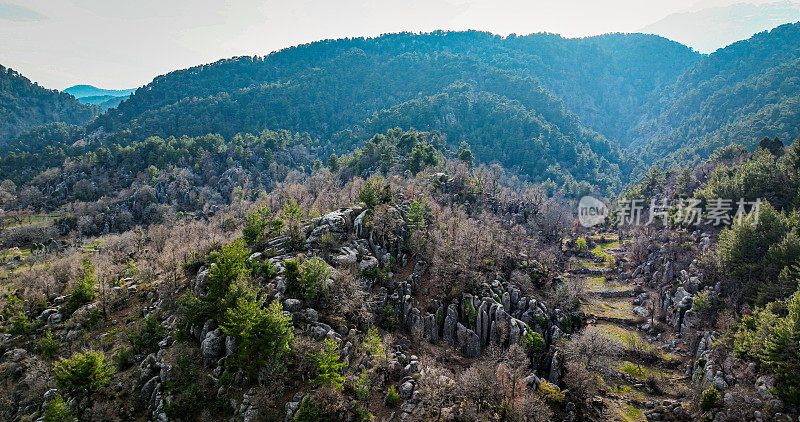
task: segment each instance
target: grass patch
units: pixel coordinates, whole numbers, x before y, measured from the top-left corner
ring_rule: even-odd
[[[90,242],[84,242],[82,246],[83,251],[87,253],[90,253],[97,252],[104,242],[100,239],[98,238]]]
[[[627,384],[618,384],[620,385],[616,385],[609,387],[609,391],[616,394],[632,394],[636,393],[636,390],[631,386]]]
[[[586,307],[586,312],[596,316],[601,317],[624,319],[636,319],[636,315],[632,314],[630,301],[625,298],[605,298],[603,299],[593,299],[589,301]]]
[[[644,380],[648,378],[663,379],[667,377],[667,374],[657,369],[645,366],[646,365],[638,365],[629,361],[623,361],[621,365],[616,369],[619,371],[635,378],[638,380]]]
[[[33,214],[21,216],[9,216],[2,219],[0,224],[5,228],[12,228],[30,225],[35,226],[48,226],[53,224],[57,218],[63,217],[66,214],[62,212],[49,213]]]
[[[618,292],[631,291],[632,289],[629,285],[609,280],[602,276],[598,276],[594,277],[589,277],[585,279],[585,290],[590,293],[603,292]]]
[[[8,260],[12,259],[17,256],[26,257],[31,255],[31,249],[21,249],[17,247],[13,247],[0,252],[0,260]]]
[[[623,418],[627,421],[636,421],[645,420],[642,410],[632,405],[628,404],[622,404],[621,406],[622,414]]]
[[[611,324],[598,324],[597,327],[605,334],[617,341],[624,346],[624,345],[629,343],[636,338],[641,338],[640,334],[636,331],[627,329],[626,328]]]
[[[584,261],[580,260],[582,261],[575,261],[571,263],[570,264],[571,267],[576,268],[583,268],[598,269],[598,270],[603,268],[599,266],[595,263],[590,261]]]
[[[614,242],[598,244],[596,247],[591,250],[591,253],[596,256],[603,258],[604,260],[612,256],[606,252],[607,250],[621,246],[619,241],[612,241]]]
[[[597,234],[589,236],[589,238],[596,243],[606,243],[615,242],[619,240],[619,233],[613,233],[611,234]]]

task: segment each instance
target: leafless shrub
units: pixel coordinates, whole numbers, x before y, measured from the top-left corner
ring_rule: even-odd
[[[475,405],[477,413],[481,413],[502,402],[502,392],[497,388],[496,369],[496,363],[489,360],[482,360],[475,363],[462,373],[459,378],[460,395],[464,398],[466,402]]]
[[[518,402],[516,409],[518,413],[520,421],[529,422],[544,422],[553,420],[553,413],[543,398],[538,394],[531,392],[525,394],[524,398]]]
[[[631,234],[631,239],[626,242],[627,247],[629,251],[629,255],[633,261],[634,266],[640,264],[646,261],[650,251],[651,243],[646,230],[642,229],[635,229]]]
[[[419,383],[419,396],[422,406],[422,411],[419,416],[422,417],[428,416],[437,419],[441,416],[442,409],[453,404],[455,398],[456,386],[452,372],[431,362],[422,362],[421,377]]]
[[[550,292],[548,302],[553,307],[569,313],[578,311],[580,308],[580,300],[584,294],[585,286],[582,281],[573,279],[567,279],[560,283]]]
[[[580,362],[584,364],[587,369],[601,375],[608,374],[611,370],[616,360],[620,355],[622,351],[619,343],[596,327],[588,327],[579,333],[572,335],[566,343],[564,350],[568,357],[567,361]]]

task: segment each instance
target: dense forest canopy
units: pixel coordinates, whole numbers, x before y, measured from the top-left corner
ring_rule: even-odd
[[[11,68],[6,68],[0,65],[0,123],[0,145],[28,130],[35,126],[56,122],[64,122],[70,124],[85,125],[96,115],[98,110],[81,104],[71,96],[54,90],[48,90],[31,81]]]
[[[388,119],[393,110],[420,107],[459,84],[469,85],[477,96],[485,93],[498,99],[497,106],[515,103],[520,111],[532,113],[574,141],[579,133],[591,138],[593,162],[607,161],[620,167],[622,184],[659,159],[699,161],[732,138],[751,148],[763,136],[795,139],[796,114],[798,42],[800,23],[778,27],[705,56],[674,42],[655,36],[639,34],[614,34],[570,40],[553,34],[502,37],[477,31],[391,34],[375,38],[357,38],[322,41],[282,50],[264,57],[239,57],[174,72],[157,78],[119,106],[95,121],[89,128],[120,129],[127,138],[154,135],[197,135],[213,132],[229,136],[237,132],[281,128],[305,132],[322,139],[336,139],[334,146],[344,150],[388,126],[376,128],[377,121]],[[452,128],[475,125],[502,133],[512,130],[485,113],[466,123],[447,110],[428,110],[396,123],[406,128],[435,129],[458,135],[452,142],[453,146],[465,139],[479,151],[495,142],[486,134]],[[632,151],[629,159],[600,145],[610,143],[617,149]],[[498,156],[482,156],[486,160],[515,165]],[[534,137],[521,139],[535,145]],[[565,156],[556,160],[563,166]]]
[[[478,31],[389,34],[374,38],[353,38],[321,41],[289,48],[264,56],[236,57],[159,76],[123,102],[90,122],[79,137],[80,148],[123,147],[155,135],[161,138],[218,134],[227,140],[240,133],[258,134],[267,129],[306,133],[321,146],[315,150],[323,161],[329,153],[344,154],[381,132],[396,127],[440,132],[449,150],[466,141],[480,162],[500,164],[535,182],[553,181],[574,196],[594,190],[610,193],[637,179],[652,163],[697,163],[732,139],[752,149],[763,136],[795,139],[800,82],[796,72],[800,58],[800,24],[782,26],[705,56],[682,45],[656,36],[640,34],[614,34],[570,40],[551,33],[503,37]],[[39,128],[13,141],[9,139],[4,149],[17,153],[7,158],[24,167],[20,174],[32,174],[53,164],[52,158],[61,149],[75,147],[74,135],[66,146],[63,128]],[[89,119],[52,118],[81,126]],[[51,162],[34,162],[42,153],[49,154]]]

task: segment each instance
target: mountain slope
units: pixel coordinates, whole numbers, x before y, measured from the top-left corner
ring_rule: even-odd
[[[637,141],[633,145],[646,163],[665,158],[679,149],[684,149],[682,156],[687,157],[687,150],[706,144],[705,150],[736,141],[752,147],[762,138],[779,136],[791,141],[800,134],[800,130],[775,129],[786,124],[767,121],[761,124],[761,130],[744,130],[743,122],[753,119],[764,120],[765,116],[755,117],[800,95],[800,79],[797,75],[800,68],[800,23],[781,26],[770,31],[757,34],[748,40],[735,43],[706,57],[683,75],[670,87],[666,88],[661,98],[650,105],[649,113],[655,117],[644,120],[636,130]],[[700,158],[708,155],[689,153]]]
[[[621,139],[639,118],[634,113],[663,85],[670,82],[700,59],[700,55],[681,45],[658,37],[639,34],[617,34],[581,39],[565,39],[557,35],[545,34],[503,38],[489,33],[474,32],[436,32],[429,34],[393,34],[367,39],[361,38],[319,42],[283,50],[264,57],[241,57],[174,72],[157,78],[150,84],[140,89],[127,101],[98,120],[97,125],[110,129],[129,124],[143,114],[186,100],[194,101],[249,88],[258,90],[315,84],[314,90],[324,95],[350,89],[349,82],[364,90],[357,99],[369,114],[420,95],[430,95],[453,82],[475,80],[480,82],[484,70],[490,68],[517,76],[538,78],[547,89],[563,99],[579,118],[609,138]],[[435,89],[421,92],[401,87],[404,82],[399,76],[425,80],[426,85]],[[289,100],[288,107],[305,107],[311,97]],[[327,105],[339,113],[349,105]],[[405,75],[399,66],[409,67]],[[332,74],[342,75],[334,78],[323,79]],[[392,91],[385,96],[383,90]]]
[[[316,138],[333,140],[334,151],[344,152],[392,124],[444,129],[432,114],[445,112],[453,104],[435,101],[451,87],[466,84],[481,101],[477,103],[460,94],[457,99],[485,109],[483,113],[469,112],[461,115],[463,132],[450,125],[445,130],[453,146],[466,139],[486,162],[496,161],[523,169],[525,175],[538,179],[552,176],[551,166],[563,181],[585,177],[574,173],[580,167],[575,161],[604,168],[583,168],[579,171],[597,186],[608,187],[619,184],[619,165],[627,168],[617,146],[628,143],[628,133],[640,120],[638,113],[659,91],[698,61],[701,56],[684,46],[659,37],[639,34],[617,34],[581,39],[567,39],[551,34],[503,37],[481,32],[437,32],[429,34],[394,34],[368,39],[348,39],[318,42],[278,52],[266,57],[241,57],[171,73],[158,78],[92,124],[88,130],[118,131],[114,141],[124,144],[152,136],[199,136],[210,132],[230,137],[239,132],[255,133],[267,128],[306,132]],[[490,145],[513,132],[508,142],[529,151],[541,134],[549,147],[536,165],[507,161],[505,153]],[[371,120],[376,116],[392,116],[399,107],[426,108],[426,118]],[[512,109],[532,126],[519,133],[519,120],[497,120]],[[495,128],[495,133],[479,129],[483,126]],[[557,151],[571,152],[559,157]]]
[[[795,139],[795,115],[792,108],[800,92],[800,24],[790,24],[762,33],[706,56],[661,37],[639,34],[615,34],[571,40],[552,34],[502,37],[482,32],[436,32],[428,34],[388,34],[380,37],[328,40],[282,50],[265,57],[239,57],[162,75],[89,124],[86,133],[109,134],[109,144],[125,145],[154,136],[201,136],[213,132],[229,139],[239,133],[259,133],[266,129],[307,133],[340,154],[393,126],[443,131],[452,148],[467,140],[483,163],[498,162],[517,169],[534,181],[554,177],[563,183],[585,180],[603,189],[629,181],[654,162],[683,164],[700,161],[716,148],[736,141],[751,147],[765,136]],[[536,162],[525,162],[526,153]]]
[[[35,126],[55,122],[64,122],[69,124],[84,125],[97,114],[95,109],[81,104],[71,96],[54,90],[48,90],[32,82],[12,69],[8,69],[0,65],[0,123],[0,144],[5,143],[18,135]]]
[[[438,94],[409,101],[378,113],[366,122],[360,130],[361,134],[379,133],[394,127],[412,127],[427,131],[434,130],[446,135],[452,145],[463,141],[469,143],[477,158],[484,162],[498,161],[505,167],[542,181],[547,178],[563,181],[582,180],[603,188],[616,187],[620,179],[620,153],[617,147],[602,136],[579,125],[570,125],[570,116],[566,113],[561,120],[563,126],[545,119],[543,115],[527,108],[519,101],[485,91],[477,91],[472,85],[454,85]]]

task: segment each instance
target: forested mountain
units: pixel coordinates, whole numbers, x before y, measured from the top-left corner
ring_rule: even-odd
[[[674,79],[701,56],[683,46],[655,36],[614,34],[596,38],[568,39],[549,34],[505,38],[481,32],[438,32],[430,34],[394,34],[371,39],[351,39],[319,42],[281,51],[266,57],[237,58],[168,74],[155,80],[89,127],[117,131],[116,141],[123,144],[151,136],[219,134],[229,137],[239,132],[257,133],[268,127],[308,133],[313,137],[333,141],[332,147],[340,153],[393,125],[446,132],[452,147],[464,140],[474,147],[480,159],[516,168],[535,180],[550,177],[560,180],[584,179],[601,188],[620,185],[620,164],[626,175],[631,173],[623,162],[617,143],[606,138],[619,139],[637,122],[636,110],[642,109],[659,87]],[[516,154],[497,154],[500,145],[522,147]],[[397,109],[417,108],[417,112],[393,119]],[[453,86],[462,85],[472,94],[450,95]],[[639,60],[647,55],[656,59]]]
[[[449,89],[454,84],[468,84],[475,93],[495,94],[503,105],[509,100],[565,133],[595,132],[619,148],[635,151],[627,165],[599,150],[588,153],[622,166],[623,175],[631,174],[630,163],[640,159],[645,166],[671,155],[670,161],[698,161],[732,138],[751,147],[764,136],[794,139],[798,134],[792,126],[797,120],[792,104],[798,91],[797,67],[800,24],[785,25],[704,56],[684,46],[659,37],[639,34],[615,34],[579,39],[565,39],[553,34],[501,37],[479,32],[437,32],[429,34],[394,34],[368,39],[348,39],[324,41],[291,48],[263,57],[241,57],[170,73],[157,79],[91,125],[89,129],[121,130],[120,142],[129,142],[150,135],[199,135],[210,132],[231,136],[239,131],[256,132],[270,127],[310,133],[314,137],[337,140],[333,148],[348,147],[368,137],[379,115],[385,130],[393,109],[419,106]],[[454,145],[464,139],[479,151],[493,144],[489,135],[459,130],[452,122],[443,125],[441,110],[395,120],[400,126],[447,129]],[[483,120],[492,114],[483,113],[467,124],[495,126],[502,123]],[[493,155],[480,158],[516,165]],[[570,128],[564,128],[560,119],[569,121]],[[499,134],[512,128],[496,127]],[[606,144],[604,139],[591,145]]]
[[[149,110],[155,110],[187,98],[202,98],[253,86],[268,85],[299,87],[318,84],[332,94],[349,86],[346,82],[360,82],[359,101],[370,105],[375,95],[386,95],[391,104],[433,92],[456,81],[480,80],[488,69],[501,70],[516,76],[538,78],[589,123],[612,120],[629,121],[634,109],[645,102],[652,90],[672,81],[701,57],[686,47],[659,37],[637,34],[624,35],[616,34],[580,39],[567,39],[551,34],[503,37],[481,32],[438,32],[428,34],[391,34],[369,39],[358,38],[322,41],[283,50],[265,57],[240,57],[170,73],[139,89],[131,99],[98,122],[108,128],[128,122]],[[427,86],[403,87],[416,82],[408,77],[423,79]],[[336,79],[330,76],[339,71],[347,79]],[[614,138],[618,129],[603,134]],[[607,119],[607,112],[613,112],[615,119]],[[436,69],[434,74],[419,73]]]
[[[551,179],[572,184],[577,180],[605,188],[617,186],[620,180],[621,153],[617,146],[595,132],[582,127],[575,117],[565,111],[563,105],[554,98],[541,91],[534,90],[521,101],[486,91],[481,91],[470,85],[455,85],[435,95],[412,100],[379,112],[361,125],[355,135],[359,138],[371,133],[379,133],[394,127],[416,127],[423,130],[432,130],[444,134],[452,143],[469,142],[479,162],[499,162],[505,167],[527,175],[538,175],[539,180]],[[579,189],[573,185],[571,191],[589,191],[589,186]],[[353,136],[351,131],[333,138]]]
[[[659,100],[650,105],[649,112],[655,117],[644,121],[635,131],[637,154],[648,162],[671,155],[670,160],[679,163],[683,161],[697,162],[708,155],[716,148],[734,142],[738,142],[752,149],[763,136],[794,140],[800,133],[797,128],[800,121],[797,109],[792,107],[800,93],[800,23],[781,26],[770,31],[757,34],[750,39],[733,44],[706,57],[685,73],[673,84],[665,89]]]
[[[451,149],[466,141],[482,163],[497,162],[534,181],[553,180],[575,194],[594,188],[613,190],[634,179],[651,164],[661,160],[677,164],[701,161],[718,147],[735,141],[752,148],[762,137],[797,138],[800,51],[800,24],[782,26],[705,56],[664,38],[640,34],[615,34],[571,40],[552,34],[502,37],[482,32],[399,33],[378,37],[322,41],[290,48],[262,57],[238,57],[163,75],[87,125],[86,134],[101,138],[106,146],[125,146],[148,137],[201,136],[214,132],[227,140],[240,133],[257,134],[266,129],[306,133],[321,144],[320,153],[346,153],[372,136],[394,127],[440,131]]]
[[[32,82],[12,69],[0,66],[0,145],[35,126],[59,121],[78,125],[84,125],[97,114],[95,109],[82,105],[69,95],[53,90],[48,90]]]

